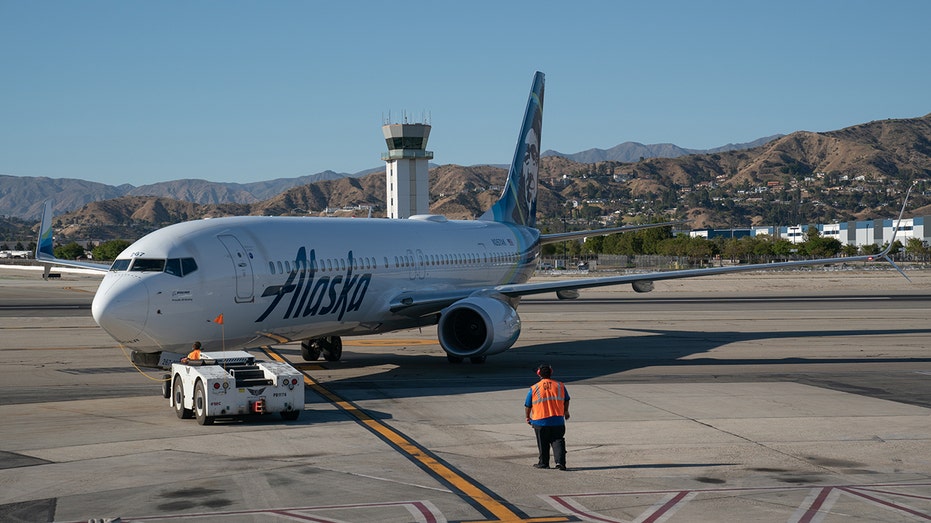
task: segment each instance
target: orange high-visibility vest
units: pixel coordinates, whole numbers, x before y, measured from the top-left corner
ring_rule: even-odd
[[[190,352],[187,357],[190,360],[199,360],[201,357],[201,350],[199,349],[195,349]]]
[[[566,389],[564,383],[549,379],[543,379],[531,387],[531,397],[532,401],[531,410],[531,419],[536,420],[556,416],[564,416],[564,408],[566,396]]]

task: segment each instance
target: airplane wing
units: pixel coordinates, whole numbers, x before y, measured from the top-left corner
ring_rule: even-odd
[[[46,267],[45,275],[47,276],[51,265],[55,265],[95,270],[99,272],[107,272],[109,269],[109,264],[105,264],[89,262],[84,262],[72,260],[65,260],[55,257],[53,247],[52,218],[52,200],[46,200],[42,220],[41,222],[35,256],[36,261],[43,263]]]
[[[436,313],[458,301],[479,292],[490,290],[477,288],[475,289],[458,289],[448,292],[407,292],[401,294],[389,302],[389,309],[393,312],[403,314],[410,317],[418,317],[430,314]]]
[[[109,270],[110,264],[103,264],[91,262],[84,262],[73,260],[65,260],[43,254],[37,253],[36,257],[36,261],[47,265],[47,267],[51,265],[86,269],[93,270],[99,272],[106,272]]]
[[[872,261],[885,254],[876,255],[818,259],[768,263],[667,271],[661,271],[595,278],[585,278],[552,282],[527,283],[502,285],[494,288],[495,291],[506,296],[514,297],[560,291],[568,291],[629,283],[634,284],[634,289],[643,292],[650,290],[654,281],[688,278],[742,272],[807,266],[824,265],[865,261]]]

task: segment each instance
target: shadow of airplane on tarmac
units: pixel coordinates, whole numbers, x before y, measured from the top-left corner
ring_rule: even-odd
[[[545,361],[554,366],[558,379],[567,383],[582,381],[595,383],[619,373],[648,368],[654,372],[629,374],[622,378],[625,383],[789,381],[931,408],[931,399],[920,393],[925,388],[896,382],[902,377],[891,376],[884,386],[865,386],[862,381],[863,368],[855,371],[826,367],[840,364],[929,363],[931,358],[869,357],[817,358],[725,358],[720,352],[713,357],[693,358],[730,344],[776,340],[805,344],[807,340],[831,338],[863,338],[863,346],[873,346],[869,338],[880,336],[930,336],[931,329],[794,330],[753,332],[727,331],[692,332],[677,330],[622,328],[617,337],[553,342],[518,346],[483,365],[464,364],[446,364],[438,345],[436,354],[421,354],[353,352],[344,348],[343,359],[338,362],[317,362],[324,370],[381,367],[386,369],[360,377],[337,378],[326,381],[325,387],[358,400],[392,397],[409,397],[463,394],[515,389],[522,390],[537,381],[531,370],[538,362]],[[662,369],[683,366],[717,366],[730,369],[714,376],[707,373],[672,374]],[[300,362],[300,348],[294,344],[275,349],[293,362]],[[785,365],[800,365],[798,369],[786,369]],[[811,369],[811,365],[824,365],[825,369]],[[315,394],[308,391],[308,404]],[[917,374],[911,379],[922,380]]]

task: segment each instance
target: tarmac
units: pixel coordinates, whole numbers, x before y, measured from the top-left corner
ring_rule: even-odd
[[[637,295],[627,286],[583,292],[580,300],[526,299],[519,308],[524,330],[514,348],[481,364],[448,364],[431,329],[345,339],[341,362],[303,362],[295,343],[255,350],[258,357],[288,359],[305,372],[306,410],[295,423],[272,418],[200,426],[192,420],[179,420],[160,393],[160,373],[138,373],[121,349],[92,320],[89,307],[99,277],[63,272],[60,280],[44,281],[34,272],[0,269],[0,521],[81,521],[119,517],[124,521],[595,521],[826,521],[910,521],[931,519],[931,291],[931,271],[907,271],[911,283],[894,271],[824,270],[747,274],[657,283],[655,292]],[[523,417],[523,398],[541,361],[550,363],[571,394],[571,418],[567,425],[568,471],[534,469],[536,442]]]

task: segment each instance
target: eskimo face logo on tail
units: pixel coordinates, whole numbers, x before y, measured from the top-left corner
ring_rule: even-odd
[[[274,300],[255,322],[262,322],[281,305],[288,302],[282,318],[289,319],[312,316],[335,315],[340,322],[346,312],[358,311],[362,304],[372,277],[371,273],[353,275],[353,254],[350,250],[347,255],[347,268],[344,274],[329,274],[318,276],[318,265],[316,261],[315,250],[311,249],[309,259],[305,247],[300,247],[295,258],[295,267],[289,274],[284,284],[267,288],[264,296],[275,295]],[[283,299],[290,294],[290,300]]]
[[[525,137],[525,147],[521,178],[524,184],[524,188],[523,195],[525,200],[521,203],[521,207],[527,210],[527,216],[534,216],[536,211],[536,204],[538,188],[538,178],[540,155],[538,135],[540,122],[538,120],[534,122],[535,126],[529,129]]]

